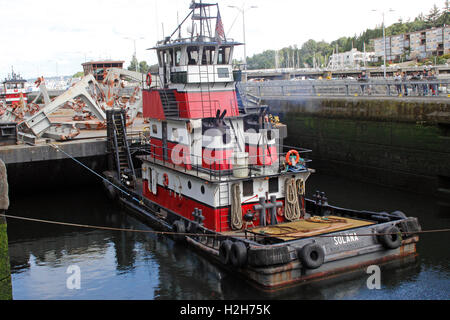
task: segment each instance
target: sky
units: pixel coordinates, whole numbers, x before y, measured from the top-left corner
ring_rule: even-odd
[[[155,51],[146,49],[153,47],[157,41],[173,32],[177,26],[177,14],[180,21],[188,14],[191,0],[38,0],[0,0],[0,79],[5,78],[12,68],[26,78],[72,75],[82,70],[81,64],[87,61],[102,59],[124,60],[126,68],[134,53],[134,43],[136,43],[136,54],[139,61],[146,60],[150,65],[157,63]],[[382,23],[382,11],[395,10],[386,14],[385,19],[387,25],[397,22],[400,17],[404,20],[413,19],[421,13],[427,14],[435,3],[441,9],[444,5],[444,0],[380,0],[376,1],[356,0],[213,0],[209,2],[218,2],[227,37],[243,42],[243,25],[242,14],[236,9],[227,6],[237,6],[245,9],[246,41],[247,57],[268,49],[279,49],[291,45],[300,46],[309,39],[331,41],[340,37],[358,35],[368,28],[373,28]],[[235,58],[239,59],[243,58],[243,46],[235,52]],[[247,9],[253,6],[258,8]]]

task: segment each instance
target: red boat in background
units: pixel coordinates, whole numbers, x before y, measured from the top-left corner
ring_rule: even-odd
[[[3,87],[0,93],[0,100],[6,101],[6,105],[13,106],[18,106],[23,100],[23,104],[26,105],[28,101],[27,97],[27,93],[25,85],[28,82],[18,74],[16,74],[13,69],[12,72],[2,83]]]

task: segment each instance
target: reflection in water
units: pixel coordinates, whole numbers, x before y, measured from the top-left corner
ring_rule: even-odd
[[[8,226],[14,299],[267,299],[271,298],[284,299],[449,299],[450,275],[449,260],[450,254],[446,247],[450,240],[448,234],[423,235],[418,246],[419,257],[400,263],[395,262],[382,267],[382,290],[369,290],[366,286],[368,275],[362,270],[336,278],[294,287],[271,293],[261,292],[235,275],[225,272],[186,246],[176,244],[167,237],[147,234],[85,229],[64,226],[40,224],[9,219]],[[123,228],[148,229],[144,224],[124,213],[119,207],[109,203],[100,188],[76,191],[76,196],[61,192],[49,198],[43,194],[12,198],[9,214],[58,221]],[[399,210],[418,217],[424,229],[443,228],[450,225],[449,216],[440,214],[434,200],[424,197],[325,176],[316,175],[310,180],[309,193],[319,189],[326,192],[332,204],[357,209],[392,211]],[[71,265],[78,265],[81,270],[81,290],[70,290],[66,289],[67,269]]]

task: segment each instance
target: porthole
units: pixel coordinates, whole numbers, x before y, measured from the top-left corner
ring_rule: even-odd
[[[192,189],[192,185],[191,181],[188,181],[188,185],[187,183],[189,189]]]
[[[201,193],[204,194],[205,194],[205,188],[202,184],[201,189]]]

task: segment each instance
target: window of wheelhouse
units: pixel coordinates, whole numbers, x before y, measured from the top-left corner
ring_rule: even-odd
[[[164,61],[165,65],[172,66],[173,64],[173,49],[169,49],[164,52]]]
[[[195,46],[192,46],[187,48],[188,61],[188,65],[196,65],[198,64],[199,54],[199,47]]]
[[[210,65],[214,64],[215,53],[216,49],[214,46],[206,46],[203,48],[202,61],[202,65]]]
[[[222,64],[227,65],[225,64],[230,64],[231,52],[231,47],[221,47],[219,48],[218,57],[218,64]]]
[[[175,48],[174,51],[175,66],[180,66],[181,64],[182,53],[182,49],[180,48]]]

